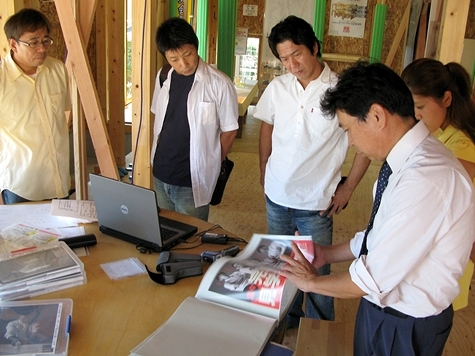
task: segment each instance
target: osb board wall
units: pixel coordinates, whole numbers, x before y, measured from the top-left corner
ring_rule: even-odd
[[[64,61],[66,56],[67,49],[64,41],[60,24],[56,10],[54,2],[46,2],[42,1],[40,4],[40,11],[45,14],[51,24],[51,28],[50,35],[54,40],[54,44],[50,48],[48,54],[53,57]]]
[[[263,29],[264,15],[266,0],[238,0],[237,11],[237,22],[236,20],[237,27],[244,28],[248,28],[248,36],[262,36]],[[258,12],[257,16],[243,16],[243,5],[254,5],[258,6]]]
[[[46,15],[51,25],[51,32],[50,34],[54,41],[54,43],[51,47],[48,54],[53,57],[65,61],[67,54],[67,49],[64,40],[59,20],[54,2],[48,1],[41,1],[40,3],[39,10]],[[95,37],[96,36],[92,35],[89,41],[87,50],[89,62],[94,79],[95,77],[96,70],[95,41]],[[91,33],[94,34],[95,30],[95,20],[92,27]]]
[[[369,57],[374,16],[377,0],[368,0],[364,36],[363,38],[357,38],[334,36],[328,35],[331,5],[331,1],[327,1],[325,28],[324,31],[323,48],[325,53],[335,53],[353,55],[358,55],[365,58]],[[383,40],[382,55],[381,61],[384,62],[392,45],[394,38],[402,19],[407,5],[410,0],[389,0],[386,1],[387,9],[386,14],[385,31]],[[397,51],[391,66],[392,69],[399,73],[403,62],[405,42],[402,40],[398,47]],[[334,71],[340,72],[351,64],[344,62],[335,62],[329,61],[328,64]]]
[[[466,29],[465,38],[470,39],[475,39],[475,0],[471,0],[470,3],[469,12],[467,21],[467,25]]]

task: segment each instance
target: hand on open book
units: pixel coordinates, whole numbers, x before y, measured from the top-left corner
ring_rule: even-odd
[[[294,253],[294,258],[286,255],[282,255],[281,259],[287,263],[281,269],[280,274],[285,277],[289,279],[296,287],[305,292],[309,292],[313,280],[319,276],[318,272],[315,266],[313,265],[307,260],[294,242],[291,242],[291,246]]]

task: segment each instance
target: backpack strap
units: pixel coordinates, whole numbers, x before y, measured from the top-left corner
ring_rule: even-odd
[[[160,87],[162,87],[164,83],[168,76],[168,74],[171,68],[171,66],[169,63],[165,63],[163,66],[159,76]]]

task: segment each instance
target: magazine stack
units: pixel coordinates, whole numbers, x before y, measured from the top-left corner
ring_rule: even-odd
[[[75,286],[85,284],[86,282],[86,275],[83,264],[73,251],[62,240],[37,247],[24,249],[0,254],[0,302],[5,301],[18,300]]]

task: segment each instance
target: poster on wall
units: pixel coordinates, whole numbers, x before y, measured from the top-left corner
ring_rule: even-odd
[[[367,6],[367,0],[332,0],[331,4],[329,26],[329,35],[336,36],[348,37],[363,38],[365,25]]]
[[[246,28],[236,28],[235,45],[235,53],[236,55],[243,54],[245,55],[247,50],[247,45],[248,29]]]

